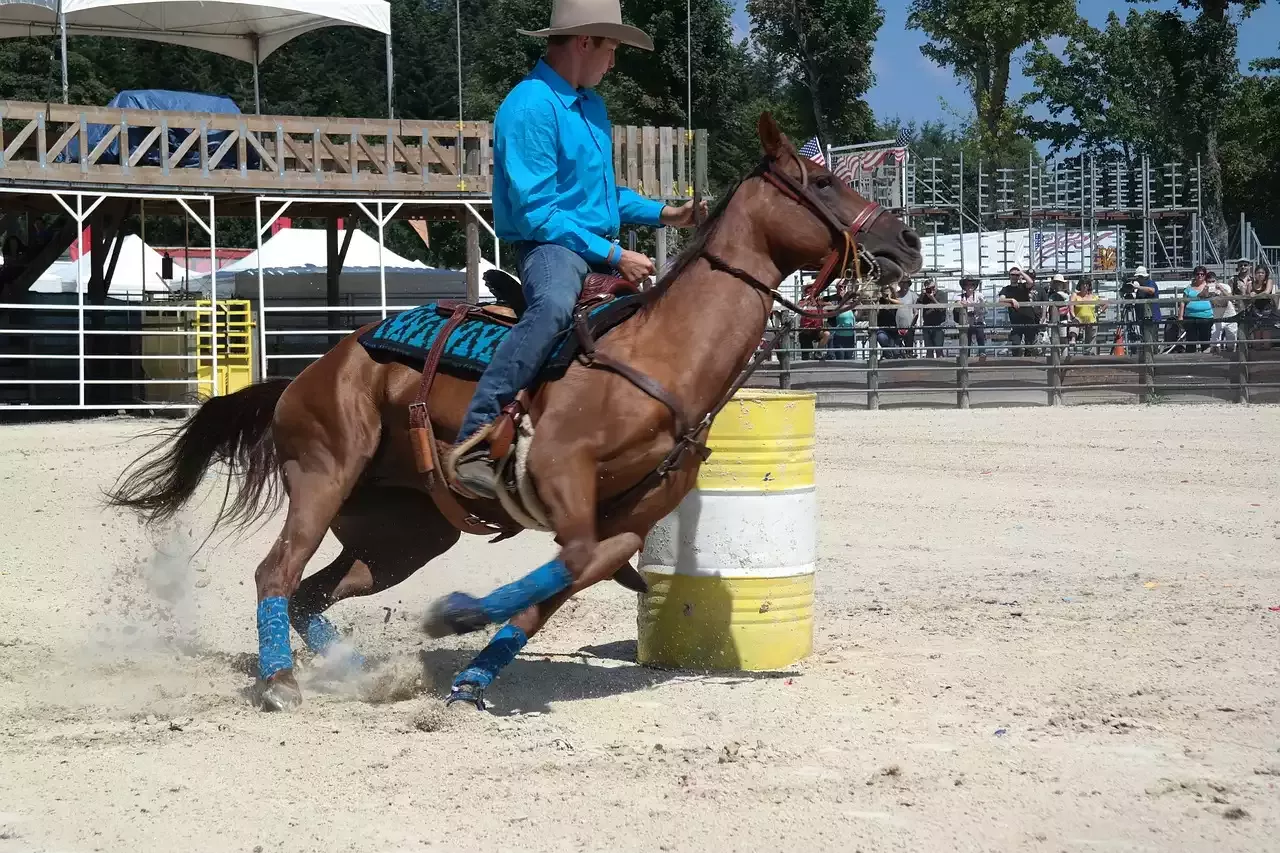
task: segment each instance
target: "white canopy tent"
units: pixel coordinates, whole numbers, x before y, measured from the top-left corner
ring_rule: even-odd
[[[137,235],[130,234],[121,238],[116,266],[107,286],[107,295],[113,298],[129,300],[142,298],[143,294],[167,293],[182,286],[184,276],[189,275],[184,267],[175,261],[171,280],[162,279],[163,257]],[[92,273],[89,253],[81,253],[78,260],[56,261],[31,288],[32,292],[57,293],[77,293],[77,288],[86,289]]]
[[[388,113],[391,117],[393,70],[390,34],[390,7],[387,0],[250,0],[246,2],[222,2],[218,0],[0,0],[0,38],[59,34],[61,38],[63,103],[68,101],[66,42],[67,35],[96,35],[144,39],[188,46],[236,58],[254,64],[255,110],[259,107],[258,66],[261,60],[297,36],[327,26],[349,25],[377,31],[386,36]]]

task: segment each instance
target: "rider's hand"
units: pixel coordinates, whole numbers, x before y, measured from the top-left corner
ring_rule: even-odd
[[[695,218],[695,209],[698,213],[700,219],[705,220],[708,214],[708,208],[706,200],[690,201],[677,206],[665,205],[660,218],[662,224],[673,227],[691,228],[697,224]]]
[[[617,264],[617,269],[622,278],[633,284],[638,284],[643,280],[654,274],[655,268],[653,261],[645,255],[624,249]]]

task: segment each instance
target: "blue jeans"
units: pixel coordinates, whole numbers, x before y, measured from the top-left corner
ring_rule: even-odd
[[[533,384],[550,352],[557,335],[571,326],[573,309],[580,295],[583,280],[588,273],[610,271],[605,267],[593,266],[572,250],[553,244],[519,243],[517,247],[517,265],[527,306],[526,311],[495,351],[492,361],[480,379],[458,435],[459,442],[494,420],[517,393]]]

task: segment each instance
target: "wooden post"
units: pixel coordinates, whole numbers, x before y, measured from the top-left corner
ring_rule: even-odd
[[[342,263],[338,235],[338,216],[330,215],[326,221],[326,305],[330,308],[336,308],[340,302],[340,280]],[[330,330],[337,330],[342,328],[336,312],[331,311],[326,314],[327,326]],[[337,342],[336,338],[329,338],[329,345],[334,346]]]
[[[880,350],[875,328],[872,327],[869,345],[869,352],[867,372],[867,409],[874,411],[879,409],[879,377],[878,373],[880,356]]]
[[[668,199],[678,195],[675,183],[673,157],[674,131],[672,127],[660,127],[659,132],[659,186],[653,194],[653,198]]]
[[[470,211],[466,211],[466,277],[467,303],[476,304],[479,300],[480,273],[479,268],[480,256],[479,227]]]
[[[1142,385],[1141,398],[1143,402],[1148,403],[1154,399],[1155,393],[1154,346],[1155,329],[1153,321],[1143,321],[1141,325],[1141,342],[1139,352],[1139,359],[1141,366],[1140,380]]]
[[[957,405],[959,409],[967,411],[970,407],[970,392],[969,388],[970,380],[968,344],[968,326],[967,320],[957,326],[960,338],[957,356]],[[967,318],[967,310],[965,314]]]
[[[667,227],[660,227],[653,230],[656,242],[656,256],[655,261],[657,273],[660,278],[667,262]]]
[[[695,133],[694,173],[693,177],[695,193],[701,197],[705,197],[708,183],[707,158],[708,154],[707,145],[708,147],[707,131],[698,129]]]
[[[626,186],[634,190],[641,183],[639,158],[640,128],[633,126],[626,126],[626,135],[625,153],[626,161]]]
[[[641,194],[653,198],[661,198],[665,193],[658,179],[658,164],[655,157],[658,147],[658,137],[657,128],[649,126],[644,126],[641,132],[641,184],[638,190]]]
[[[1237,367],[1236,403],[1247,405],[1251,402],[1249,389],[1250,375],[1248,354],[1249,340],[1248,334],[1238,334],[1235,351],[1235,359]],[[1239,330],[1243,324],[1237,324]]]
[[[1048,401],[1051,406],[1061,406],[1063,401],[1062,392],[1062,359],[1061,344],[1062,340],[1061,327],[1057,317],[1052,317],[1050,323],[1050,346],[1047,358],[1049,367],[1048,386]]]
[[[776,350],[780,366],[779,387],[783,390],[789,390],[792,386],[791,366],[792,362],[792,353],[796,316],[788,312],[780,321],[778,332],[780,336],[779,345]]]
[[[676,163],[677,179],[676,194],[681,198],[688,198],[692,195],[688,178],[688,130],[684,128],[677,128],[677,144]]]

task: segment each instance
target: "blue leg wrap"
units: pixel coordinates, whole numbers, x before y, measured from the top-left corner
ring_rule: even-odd
[[[495,590],[480,600],[478,604],[491,623],[505,622],[529,607],[544,601],[572,585],[573,579],[563,562],[557,559],[547,563],[520,579]]]
[[[498,673],[512,661],[528,642],[528,637],[524,631],[516,626],[509,624],[498,631],[487,646],[475,657],[468,667],[455,678],[452,687],[457,688],[464,684],[473,684],[482,689],[489,687],[495,679]]]
[[[260,600],[257,610],[257,623],[259,642],[259,661],[260,677],[265,680],[280,671],[292,668],[293,664],[290,643],[290,624],[288,614],[288,603],[285,597],[276,596]]]
[[[309,619],[304,632],[305,641],[309,649],[317,654],[323,654],[334,644],[340,640],[340,634],[336,627],[321,614],[312,614]]]
[[[304,634],[308,648],[318,655],[325,656],[329,655],[335,646],[343,639],[341,634],[338,630],[327,618],[320,614],[312,614],[309,619]],[[366,663],[365,658],[351,647],[344,664],[351,669],[362,669]]]

